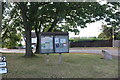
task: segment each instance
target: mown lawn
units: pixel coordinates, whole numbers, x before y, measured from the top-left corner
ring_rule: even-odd
[[[6,56],[7,62],[8,72],[7,74],[3,74],[3,78],[117,78],[118,76],[118,61],[114,59],[113,60],[109,60],[99,59],[103,56],[99,55],[85,54],[63,54],[63,61],[61,65],[59,64],[58,63],[58,54],[51,54],[50,56],[50,60],[49,64],[46,64],[45,61],[46,55],[37,54],[37,57],[29,58],[24,58],[22,53],[16,54],[11,53],[9,54],[4,54],[2,55]]]

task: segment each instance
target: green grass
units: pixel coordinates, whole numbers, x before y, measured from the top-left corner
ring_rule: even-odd
[[[25,54],[4,54],[2,55],[6,56],[7,62],[8,72],[7,74],[3,74],[3,78],[117,78],[118,76],[118,61],[114,59],[113,60],[109,60],[99,59],[103,56],[98,55],[86,54],[63,54],[63,61],[61,65],[59,64],[58,63],[58,55],[56,54],[51,54],[50,56],[50,60],[49,64],[46,64],[45,61],[46,55],[37,54],[37,57],[29,58],[27,58],[21,57]]]

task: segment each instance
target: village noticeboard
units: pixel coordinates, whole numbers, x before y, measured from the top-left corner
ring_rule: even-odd
[[[67,32],[41,32],[40,35],[40,53],[44,54],[45,53],[68,53],[69,51],[69,37]]]

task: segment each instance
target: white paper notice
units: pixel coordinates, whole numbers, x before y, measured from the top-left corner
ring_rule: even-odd
[[[68,45],[67,44],[63,44],[64,47]]]
[[[53,49],[53,37],[44,37],[42,38],[41,39],[41,49]]]
[[[60,43],[66,43],[66,39],[60,39]]]
[[[59,43],[59,38],[55,38],[55,43]]]

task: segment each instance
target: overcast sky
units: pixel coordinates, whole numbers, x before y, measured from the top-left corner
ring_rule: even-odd
[[[101,29],[102,22],[99,21],[99,22],[92,23],[87,25],[87,28],[78,29],[80,30],[80,34],[79,35],[75,35],[75,34],[70,32],[69,35],[70,39],[72,37],[98,37],[98,36],[101,32],[100,28]]]

